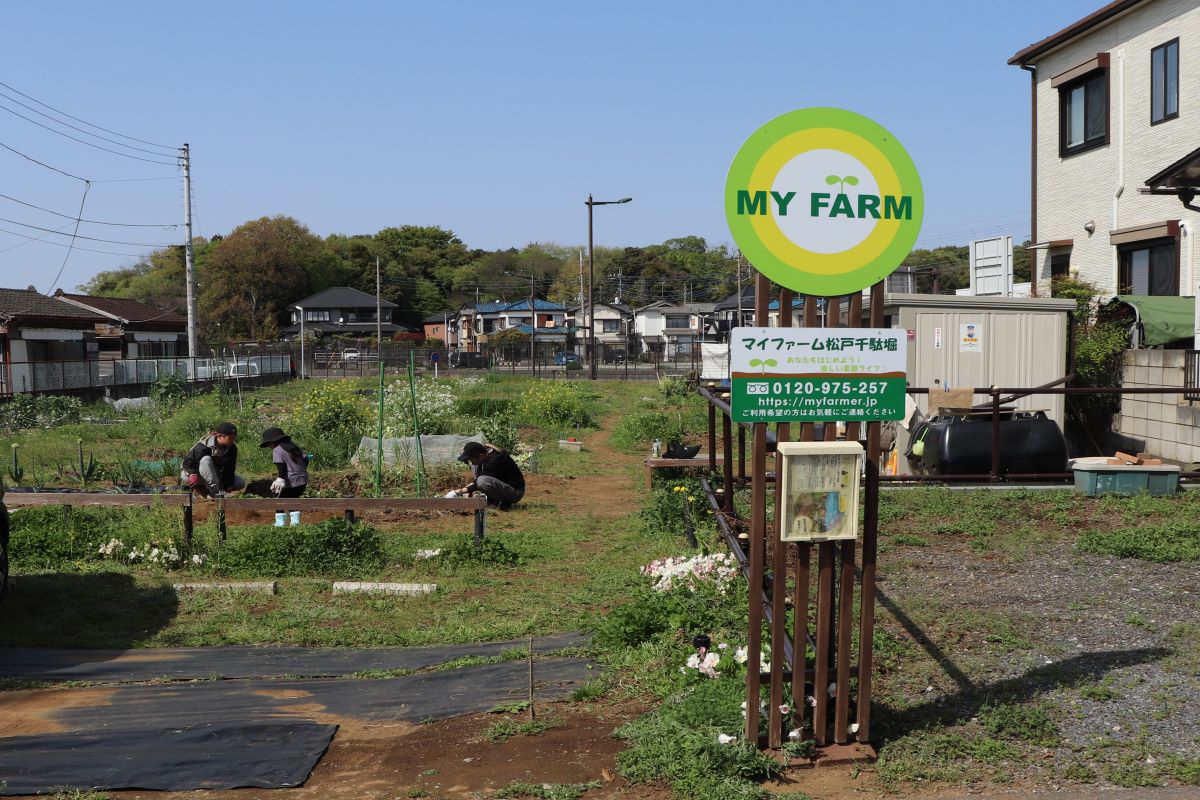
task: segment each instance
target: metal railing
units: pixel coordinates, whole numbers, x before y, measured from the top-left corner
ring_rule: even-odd
[[[44,361],[0,363],[0,397],[23,393],[44,393],[139,384],[151,384],[168,375],[175,375],[189,382],[225,379],[252,379],[262,376],[291,374],[291,358],[285,354],[245,355],[216,358],[103,359],[82,361]]]
[[[1185,364],[1184,383],[1185,387],[1195,387],[1200,386],[1200,350],[1186,350],[1185,355]],[[1190,388],[1184,388],[1181,399],[1190,402],[1200,401],[1200,389]]]

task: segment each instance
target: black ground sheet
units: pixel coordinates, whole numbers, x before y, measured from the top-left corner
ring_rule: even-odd
[[[497,656],[508,649],[528,647],[528,639],[502,642],[428,647],[352,649],[277,647],[228,647],[110,650],[75,650],[47,648],[0,648],[0,677],[47,681],[137,682],[166,678],[181,680],[205,679],[215,676],[227,678],[312,677],[344,676],[371,670],[417,670],[467,657]],[[587,638],[577,632],[534,638],[534,653],[543,653],[586,644]]]
[[[307,650],[296,648],[219,648],[113,652],[0,649],[0,675],[36,680],[88,680],[121,683],[108,689],[102,705],[63,705],[52,717],[65,733],[18,737],[3,737],[5,701],[27,692],[0,692],[0,795],[48,793],[61,788],[170,790],[219,789],[242,787],[281,788],[302,785],[326,748],[340,719],[372,722],[441,720],[528,699],[528,665],[524,659],[380,679],[339,677],[274,679],[256,676],[345,675],[372,669],[420,669],[468,656],[498,655],[505,649],[528,646],[528,640],[483,645],[359,651]],[[535,700],[546,701],[565,697],[595,675],[587,659],[541,657],[534,664]],[[535,653],[582,644],[580,636],[535,638]],[[162,677],[186,679],[171,683],[133,684],[127,682]],[[256,678],[208,680],[202,679],[243,673]],[[39,657],[47,672],[33,668]]]
[[[134,789],[176,791],[249,787],[282,788],[302,785],[326,749],[337,727],[300,721],[207,723],[179,729],[141,730],[113,733],[73,733],[0,739],[0,795],[47,793],[64,788],[93,789]]]

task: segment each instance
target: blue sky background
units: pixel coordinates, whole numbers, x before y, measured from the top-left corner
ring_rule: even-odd
[[[644,245],[695,233],[714,243],[730,242],[721,202],[726,169],[740,144],[763,122],[798,107],[829,105],[859,111],[887,126],[908,149],[922,174],[927,204],[922,246],[964,243],[975,236],[1012,233],[1020,242],[1029,232],[1029,77],[1005,62],[1013,53],[1097,9],[1103,0],[784,2],[483,2],[211,3],[190,6],[143,2],[19,4],[6,7],[0,82],[96,126],[172,148],[192,144],[196,234],[211,236],[263,215],[290,214],[318,233],[369,233],[397,224],[439,225],[454,230],[469,247],[493,249],[536,242],[586,243],[586,198],[634,197],[633,204],[596,210],[597,245]],[[93,220],[177,225],[182,220],[182,187],[175,166],[132,160],[83,146],[0,110],[0,143],[91,182],[82,217]],[[56,284],[71,290],[99,271],[129,266],[151,246],[181,242],[183,229],[81,225],[79,234],[136,245],[78,240],[76,251],[32,241],[9,231],[65,244],[69,239],[15,223],[72,231],[71,221],[0,198],[0,286],[49,290]],[[0,194],[74,217],[85,185],[0,148]],[[0,96],[0,105],[46,124],[50,122]],[[168,180],[106,182],[100,180],[161,177]],[[0,92],[45,110],[1,86]]]

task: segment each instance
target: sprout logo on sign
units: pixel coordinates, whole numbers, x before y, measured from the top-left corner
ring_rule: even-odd
[[[768,122],[749,138],[736,155],[728,175],[725,192],[726,215],[735,241],[754,266],[775,283],[803,293],[830,296],[855,293],[881,280],[901,264],[917,240],[923,214],[923,195],[918,173],[906,151],[888,131],[866,117],[842,109],[812,108],[791,112]]]

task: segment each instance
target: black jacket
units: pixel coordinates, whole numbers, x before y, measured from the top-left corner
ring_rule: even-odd
[[[215,437],[210,435],[198,441],[188,453],[182,459],[182,469],[189,474],[199,474],[199,464],[204,457],[211,456],[221,484],[221,488],[225,489],[234,485],[237,459],[237,448],[236,444],[224,449],[216,448]]]
[[[508,454],[500,451],[491,451],[478,466],[474,468],[475,477],[486,476],[495,478],[513,487],[523,489],[525,488],[525,481],[521,470]]]

